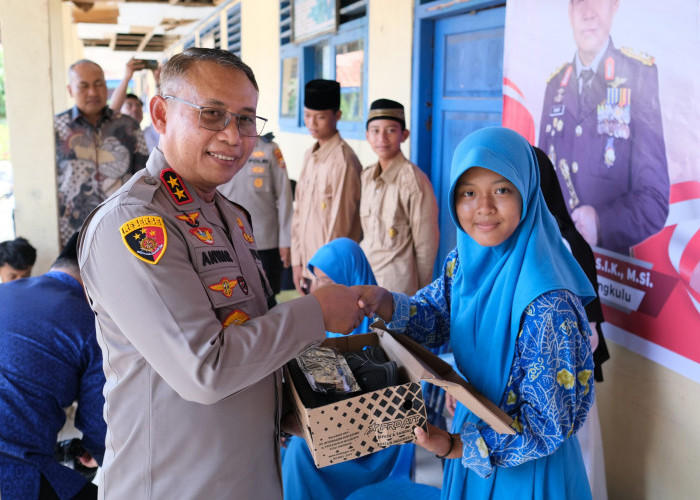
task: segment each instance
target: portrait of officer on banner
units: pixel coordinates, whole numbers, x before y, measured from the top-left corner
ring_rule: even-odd
[[[567,62],[553,73],[546,84],[539,135],[539,147],[545,151],[555,166],[560,185],[576,228],[590,245],[629,255],[630,248],[663,229],[669,210],[669,178],[659,98],[658,70],[653,57],[640,51],[614,45],[610,31],[621,0],[569,0],[568,13],[576,50],[572,60]]]

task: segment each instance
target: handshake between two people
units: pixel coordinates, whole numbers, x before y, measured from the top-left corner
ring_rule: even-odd
[[[393,298],[390,292],[378,286],[370,285],[353,286],[349,287],[337,284],[326,284],[310,292],[320,303],[326,331],[337,333],[348,334],[358,327],[366,316],[370,317],[376,315],[389,322],[393,314]]]

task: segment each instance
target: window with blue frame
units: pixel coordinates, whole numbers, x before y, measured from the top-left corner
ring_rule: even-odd
[[[295,43],[292,25],[292,15],[294,0],[281,0],[280,40],[281,46],[281,71],[280,126],[284,131],[304,131],[303,116],[303,100],[305,83],[313,79],[320,78],[337,80],[341,85],[341,105],[342,117],[337,127],[345,137],[363,139],[364,133],[366,84],[367,8],[367,0],[339,0],[337,4],[339,21],[337,31],[327,33]]]

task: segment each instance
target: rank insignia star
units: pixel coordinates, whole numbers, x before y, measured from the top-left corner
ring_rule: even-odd
[[[232,280],[232,281],[227,278],[222,278],[219,283],[214,284],[207,287],[212,290],[217,292],[221,292],[225,297],[229,298],[233,295],[233,290],[237,283],[237,280]]]
[[[128,250],[139,259],[149,264],[157,264],[164,254],[167,244],[167,234],[164,223],[162,218],[157,216],[142,216],[131,220],[123,224],[120,228],[120,232],[123,241]]]
[[[208,245],[214,245],[213,231],[211,228],[201,227],[197,227],[189,230],[192,235],[196,236],[199,240]]]
[[[195,228],[199,227],[199,221],[197,220],[201,214],[198,212],[193,212],[191,213],[186,213],[182,215],[178,215],[176,218],[186,223],[191,227]]]
[[[176,172],[171,168],[161,171],[160,177],[169,194],[177,205],[183,205],[192,202],[193,200],[183,182]]]

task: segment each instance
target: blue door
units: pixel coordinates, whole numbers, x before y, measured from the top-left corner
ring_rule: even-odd
[[[483,127],[501,124],[505,7],[441,19],[435,22],[434,41],[434,60],[433,91],[431,179],[439,205],[440,243],[437,264],[438,270],[446,256],[456,245],[456,229],[450,218],[447,202],[449,190],[449,177],[452,155],[459,141],[473,131]]]

